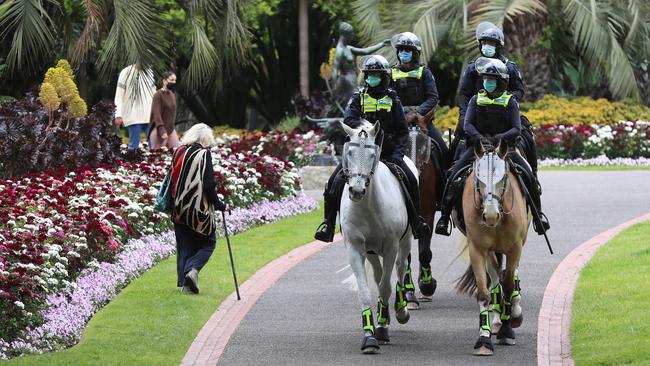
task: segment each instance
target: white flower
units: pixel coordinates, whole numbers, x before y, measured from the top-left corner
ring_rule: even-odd
[[[21,309],[24,309],[25,307],[25,305],[20,301],[15,301],[14,304],[15,305]]]

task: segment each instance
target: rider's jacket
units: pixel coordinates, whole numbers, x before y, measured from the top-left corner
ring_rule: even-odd
[[[401,103],[395,92],[389,89],[379,89],[371,90],[363,87],[360,91],[352,95],[344,114],[344,122],[351,127],[356,128],[360,125],[360,119],[363,118],[367,120],[371,123],[379,122],[384,135],[381,157],[383,159],[400,159],[403,157],[408,136],[408,128],[405,122],[403,108]]]
[[[521,123],[518,104],[509,92],[504,92],[499,96],[495,98],[491,98],[483,89],[469,101],[464,127],[467,134],[470,139],[476,139],[482,136],[496,136],[507,139],[513,139],[519,135],[521,130]]]
[[[455,134],[463,137],[464,133],[463,128],[464,117],[468,106],[469,100],[479,92],[483,87],[482,80],[477,71],[474,62],[470,62],[465,71],[461,79],[461,84],[459,94],[459,122]],[[524,93],[524,87],[520,71],[515,63],[509,60],[502,55],[498,57],[506,66],[508,70],[509,78],[507,89],[518,102],[522,100]]]
[[[395,90],[404,106],[412,106],[417,107],[417,112],[422,115],[426,114],[437,105],[438,99],[438,93],[435,81],[430,70],[423,66],[418,66],[413,69],[405,69],[395,64],[392,68],[392,73],[391,88]]]

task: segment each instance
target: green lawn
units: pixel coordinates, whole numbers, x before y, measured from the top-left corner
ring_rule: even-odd
[[[171,257],[157,265],[127,287],[111,302],[91,319],[79,344],[69,349],[60,352],[25,357],[11,360],[9,364],[26,365],[178,365],[193,340],[204,324],[220,304],[234,289],[226,241],[218,239],[217,248],[210,261],[200,274],[199,279],[201,290],[199,295],[182,295],[176,287],[176,256]],[[241,284],[260,268],[272,260],[303,244],[313,241],[313,234],[323,215],[322,208],[318,211],[289,218],[248,231],[231,238],[238,277]]]
[[[650,303],[650,221],[634,226],[626,230],[602,247],[582,271],[576,290],[571,328],[572,350],[576,365],[650,365],[650,313],[647,308]]]
[[[632,170],[650,170],[650,166],[631,166],[615,165],[610,166],[576,166],[554,167],[540,167],[539,170],[542,171],[609,171]]]

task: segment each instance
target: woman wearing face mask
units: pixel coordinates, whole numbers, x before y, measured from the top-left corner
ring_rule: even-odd
[[[476,62],[482,82],[483,89],[469,101],[465,117],[464,128],[469,142],[475,142],[487,136],[513,141],[521,134],[521,124],[518,103],[512,94],[506,90],[509,79],[509,75],[506,65],[498,59],[479,58]],[[451,181],[455,179],[459,170],[469,164],[474,157],[473,149],[466,149],[453,168],[448,179],[445,196],[443,198],[441,209],[441,217],[436,226],[435,233],[443,235],[450,235],[449,224],[453,201],[455,193]],[[541,209],[540,195],[537,184],[531,184],[528,189],[540,215],[540,219],[546,231],[550,227],[546,218]],[[530,168],[519,154],[511,154],[511,159],[526,170]],[[539,234],[543,234],[542,228],[538,227],[534,219],[534,230]],[[528,171],[528,176],[532,176],[532,172]]]
[[[162,88],[155,93],[153,98],[149,129],[150,149],[155,150],[159,149],[165,146],[172,150],[179,145],[179,140],[175,128],[176,111],[177,109],[175,92],[176,84],[176,74],[170,71],[168,71],[162,74]]]
[[[389,89],[391,71],[388,62],[383,56],[372,55],[363,57],[361,62],[365,85],[360,91],[352,95],[348,103],[344,116],[344,123],[353,128],[358,128],[362,117],[372,123],[379,120],[384,136],[380,160],[394,163],[400,166],[407,176],[408,188],[412,204],[407,208],[410,224],[416,239],[431,232],[419,215],[419,193],[417,180],[403,160],[406,145],[408,138],[408,129],[404,117],[403,107],[395,92]],[[334,236],[335,222],[345,181],[340,175],[343,166],[339,164],[329,179],[324,193],[325,207],[325,220],[319,227],[315,235],[315,239],[326,242],[331,242]]]

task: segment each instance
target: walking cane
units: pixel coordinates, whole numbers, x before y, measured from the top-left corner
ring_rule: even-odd
[[[238,300],[241,300],[235,268],[233,258],[227,227],[225,217],[225,213],[226,212],[222,211],[222,217],[225,234],[230,258],[231,266],[232,271],[235,285],[237,297]]]

